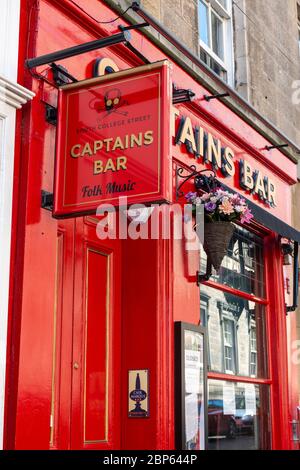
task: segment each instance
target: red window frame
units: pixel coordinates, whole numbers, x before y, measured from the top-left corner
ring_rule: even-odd
[[[284,291],[282,261],[282,256],[280,248],[280,237],[262,227],[250,226],[248,230],[263,239],[265,297],[259,297],[211,280],[203,281],[202,285],[225,292],[256,303],[265,307],[265,320],[267,347],[267,368],[268,376],[264,378],[259,378],[208,371],[207,379],[233,382],[238,383],[249,383],[257,385],[268,385],[270,389],[270,414],[271,450],[289,449],[289,432],[287,432],[288,414],[288,390],[287,353]]]

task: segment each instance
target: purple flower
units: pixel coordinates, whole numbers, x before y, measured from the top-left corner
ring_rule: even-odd
[[[204,205],[204,206],[208,213],[209,212],[213,212],[216,208],[217,207],[215,203],[209,202]]]
[[[189,202],[193,202],[196,197],[197,197],[197,193],[195,192],[190,192],[186,194],[185,197]]]
[[[253,217],[254,217],[250,209],[247,209],[243,214],[241,218],[241,223],[250,223]]]

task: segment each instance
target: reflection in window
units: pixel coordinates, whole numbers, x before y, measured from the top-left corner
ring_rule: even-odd
[[[200,305],[200,314],[201,326],[203,327],[207,327],[208,325],[208,319],[209,301],[209,297],[204,295],[201,296]]]
[[[213,12],[212,11],[211,17],[212,39],[212,49],[215,54],[223,60],[224,60],[224,47],[223,40],[224,42],[223,35],[223,21]]]
[[[208,380],[208,448],[211,450],[257,450],[262,449],[266,450],[270,449],[269,414],[269,386],[263,385],[236,383],[214,380]]]
[[[234,361],[235,353],[235,343],[234,322],[228,319],[224,319],[223,322],[224,349],[225,372],[234,374],[236,373],[235,366],[235,359]]]
[[[267,362],[267,345],[265,323],[265,306],[256,303],[205,285],[201,285],[200,290],[200,299],[209,298],[208,309],[203,309],[202,318],[207,318],[206,322],[208,341],[208,363],[210,371],[245,376],[250,376],[264,378],[268,377]]]
[[[235,289],[264,298],[265,292],[263,254],[263,240],[256,235],[237,225],[235,231],[229,246],[227,254],[224,258],[219,273],[213,272],[212,280],[221,284],[224,284]],[[201,255],[201,272],[205,272],[206,268],[206,262],[207,258],[203,249]]]
[[[256,331],[256,327],[252,325],[250,331],[250,375],[251,377],[255,377],[257,373],[257,344]]]
[[[202,1],[200,1],[199,6],[199,19],[200,37],[203,42],[208,46],[210,45],[209,36],[209,17],[208,8],[207,4]]]

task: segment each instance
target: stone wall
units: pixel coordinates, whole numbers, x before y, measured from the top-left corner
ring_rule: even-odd
[[[197,0],[142,0],[141,4],[149,13],[157,19],[187,46],[191,50],[196,54],[198,54],[198,4]]]

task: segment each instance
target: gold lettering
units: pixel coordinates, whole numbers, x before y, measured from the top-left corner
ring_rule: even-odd
[[[115,62],[112,59],[108,58],[103,58],[99,60],[98,59],[94,72],[94,76],[101,76],[106,74],[108,68],[112,69],[115,72],[119,71],[119,69]]]
[[[110,170],[114,172],[115,171],[116,171],[114,163],[112,159],[110,157],[107,162],[105,167],[104,172],[105,173]]]
[[[126,135],[125,138],[125,149],[128,149],[129,145],[129,135]]]
[[[91,147],[89,143],[86,143],[83,148],[81,155],[82,156],[83,156],[87,154],[91,156],[93,155],[93,153]]]
[[[221,168],[221,143],[219,139],[214,139],[214,137],[209,132],[208,137],[208,161],[209,161],[220,168]]]
[[[276,193],[276,189],[275,184],[271,181],[273,180],[268,179],[268,200],[271,204],[275,206],[277,205],[276,201],[277,201]]]
[[[255,185],[255,193],[259,195],[262,199],[266,200],[267,199],[266,194],[266,192],[263,177],[260,171],[258,171],[257,174]]]
[[[80,150],[81,146],[80,144],[77,144],[72,147],[70,152],[71,156],[71,157],[76,158],[80,157]],[[79,152],[79,153],[75,153],[75,149],[76,151],[78,148]]]
[[[124,147],[121,137],[116,137],[116,139],[113,146],[112,150],[120,149],[124,150]]]
[[[204,129],[201,127],[199,127],[198,142],[198,147],[199,155],[203,157],[204,155]]]
[[[234,153],[231,148],[227,147],[225,149],[224,156],[226,161],[225,166],[225,170],[228,175],[233,176],[234,176],[235,172],[234,159]]]
[[[103,142],[100,140],[98,141],[94,141],[93,151],[94,149],[93,153],[96,154],[98,150],[101,150],[103,146]]]
[[[117,171],[122,170],[120,169],[124,170],[127,170],[127,158],[124,156],[120,157],[118,157],[117,160]]]
[[[106,150],[107,152],[110,151],[110,144],[113,140],[113,138],[106,138],[108,139],[104,139],[103,141],[106,145]]]
[[[103,164],[102,160],[96,160],[98,161],[94,161],[94,169],[93,173],[94,175],[99,174],[103,172]]]
[[[194,134],[192,125],[190,117],[186,117],[178,140],[184,144],[185,144],[186,141],[190,142],[193,152],[197,152]]]
[[[136,144],[139,147],[143,146],[142,145],[142,133],[141,131],[138,135],[138,138],[135,134],[131,134],[130,139],[130,146],[131,148],[135,146]]]
[[[144,145],[150,145],[152,144],[154,140],[153,135],[153,131],[149,130],[145,132],[144,137]]]
[[[245,161],[242,160],[241,163],[241,182],[242,186],[249,190],[252,190],[254,187],[254,181],[252,176],[253,172],[251,167],[249,163]]]

